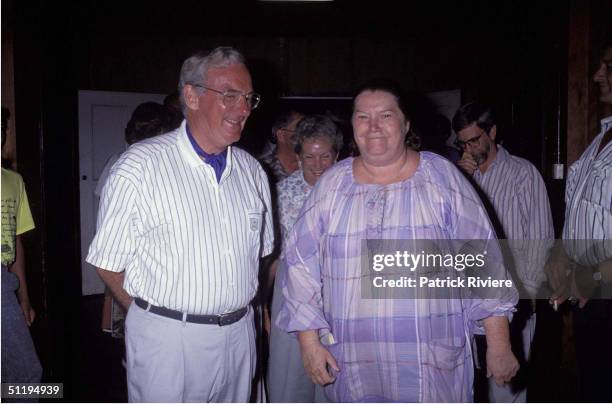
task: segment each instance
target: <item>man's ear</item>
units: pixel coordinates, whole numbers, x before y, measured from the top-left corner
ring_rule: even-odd
[[[182,93],[185,104],[189,109],[196,110],[199,108],[199,95],[197,92],[195,87],[191,85],[185,85],[183,88]]]
[[[494,125],[489,131],[488,135],[491,139],[491,140],[495,141],[496,135],[496,125]]]

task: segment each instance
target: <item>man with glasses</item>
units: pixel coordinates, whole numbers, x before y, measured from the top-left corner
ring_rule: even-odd
[[[489,206],[490,219],[495,225],[499,239],[506,239],[511,253],[511,261],[508,266],[522,297],[534,298],[540,283],[543,279],[543,270],[547,255],[548,240],[554,240],[554,230],[547,192],[541,175],[529,161],[510,154],[500,145],[496,145],[497,126],[490,107],[479,103],[475,102],[462,106],[456,113],[452,121],[453,128],[457,134],[457,144],[463,151],[462,157],[456,164],[471,177],[485,204]],[[525,369],[524,362],[529,358],[531,342],[535,331],[536,317],[529,300],[521,300],[510,326],[512,335],[523,342],[513,347],[513,351],[521,363],[521,370]],[[494,402],[526,402],[526,385],[520,374],[509,384],[500,387],[489,378],[489,401]]]
[[[128,311],[126,319],[126,337],[128,396],[130,402],[245,402],[249,400],[256,356],[253,314],[249,304],[257,291],[259,259],[271,253],[273,246],[272,218],[269,187],[265,173],[257,161],[244,151],[230,145],[239,140],[247,118],[260,101],[260,96],[253,92],[251,77],[242,55],[232,48],[220,47],[207,54],[195,54],[185,61],[180,72],[179,91],[185,121],[175,131],[134,144],[129,148],[112,168],[102,195],[98,221],[98,231],[90,247],[87,261],[98,268],[98,272],[115,297]],[[121,283],[123,270],[126,280]]]
[[[294,110],[292,110],[287,113],[280,115],[273,124],[271,141],[266,150],[261,157],[260,160],[269,174],[271,183],[275,184],[290,175],[299,168],[297,156],[294,150],[295,142],[295,129],[304,115]]]

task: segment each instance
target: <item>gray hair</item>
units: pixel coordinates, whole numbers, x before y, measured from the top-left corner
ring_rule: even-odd
[[[298,154],[301,153],[303,143],[308,140],[319,139],[327,139],[331,144],[333,149],[337,154],[342,149],[343,143],[343,137],[342,133],[331,117],[324,115],[312,115],[302,118],[296,128],[296,143],[293,150]]]
[[[209,69],[214,68],[221,68],[239,64],[246,64],[244,56],[234,48],[225,46],[214,48],[210,53],[204,53],[200,52],[193,55],[186,59],[183,64],[180,73],[178,88],[182,110],[184,115],[186,109],[186,105],[183,94],[183,89],[185,85],[202,84],[206,81]]]

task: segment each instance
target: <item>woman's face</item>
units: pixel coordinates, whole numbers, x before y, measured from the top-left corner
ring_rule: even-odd
[[[400,108],[394,95],[385,91],[365,91],[359,94],[355,101],[352,119],[355,141],[365,162],[378,166],[384,166],[393,162],[402,155],[405,149],[405,139],[410,126]]]
[[[314,138],[305,140],[301,146],[301,152],[299,156],[300,161],[303,172],[304,178],[309,185],[313,186],[320,177],[327,169],[333,165],[336,160],[337,154],[333,149],[331,141],[326,138]]]

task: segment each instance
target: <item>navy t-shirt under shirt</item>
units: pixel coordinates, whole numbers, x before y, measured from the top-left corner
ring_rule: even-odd
[[[189,139],[197,154],[208,164],[214,169],[216,176],[218,184],[219,183],[223,172],[226,166],[227,156],[227,148],[219,154],[210,154],[205,152],[197,143],[191,133],[188,125],[186,125],[186,131]]]

